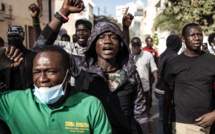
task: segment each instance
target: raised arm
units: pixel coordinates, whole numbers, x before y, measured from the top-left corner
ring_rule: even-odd
[[[32,17],[34,34],[33,32],[34,37],[35,42],[39,36],[41,32],[40,22],[39,17],[40,11],[39,0],[37,0],[37,5],[34,3],[32,4],[28,7],[30,16]]]
[[[132,22],[133,18],[134,18],[132,14],[128,13],[128,11],[129,7],[127,7],[124,14],[122,21],[123,27],[123,34],[124,40],[125,40],[127,45],[129,46],[130,39],[129,32],[129,28]]]
[[[63,23],[65,23],[69,20],[68,16],[72,13],[79,13],[85,8],[82,0],[64,0],[63,4],[61,8],[54,16],[55,16],[51,22],[47,25],[45,27],[42,31],[38,39],[37,40],[36,44],[34,46],[34,50],[36,51],[45,45],[53,45],[54,41],[56,40],[58,33]]]
[[[56,18],[56,14],[53,20],[49,23],[50,28],[51,28],[56,31],[60,31],[59,30],[61,27],[63,23],[64,23],[66,22],[62,21],[64,18],[67,23],[68,19],[68,16],[72,13],[79,13],[85,8],[84,5],[83,1],[81,0],[64,0],[64,2],[59,12],[57,13],[59,13],[61,17],[59,18],[62,18],[62,20],[57,17]]]

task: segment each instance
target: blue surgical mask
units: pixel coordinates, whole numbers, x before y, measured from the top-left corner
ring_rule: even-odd
[[[34,84],[35,90],[34,95],[44,104],[52,104],[56,102],[65,94],[65,90],[63,90],[63,84],[65,81],[68,73],[68,69],[65,77],[62,83],[62,84],[57,85],[52,87],[41,87],[39,88],[35,85]]]

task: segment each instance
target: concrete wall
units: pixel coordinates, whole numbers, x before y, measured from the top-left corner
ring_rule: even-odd
[[[28,6],[32,3],[37,2],[34,0],[2,0],[0,1],[4,4],[5,10],[6,11],[3,11],[4,20],[1,20],[0,23],[0,29],[1,29],[0,33],[0,37],[2,37],[6,43],[7,41],[7,35],[6,35],[8,27],[10,24],[13,25],[19,25],[23,27],[27,34],[28,30],[27,26],[32,26],[32,20],[29,14]],[[24,44],[27,44],[25,40]]]

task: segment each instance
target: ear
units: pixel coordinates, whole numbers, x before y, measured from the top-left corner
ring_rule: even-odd
[[[182,35],[181,40],[185,45],[185,40],[183,36]]]

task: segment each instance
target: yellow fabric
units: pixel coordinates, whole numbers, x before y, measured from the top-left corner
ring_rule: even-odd
[[[175,122],[177,123],[172,123],[172,133],[175,134],[209,134],[210,130],[210,127],[205,128],[197,126],[193,124],[187,124],[181,123]]]

